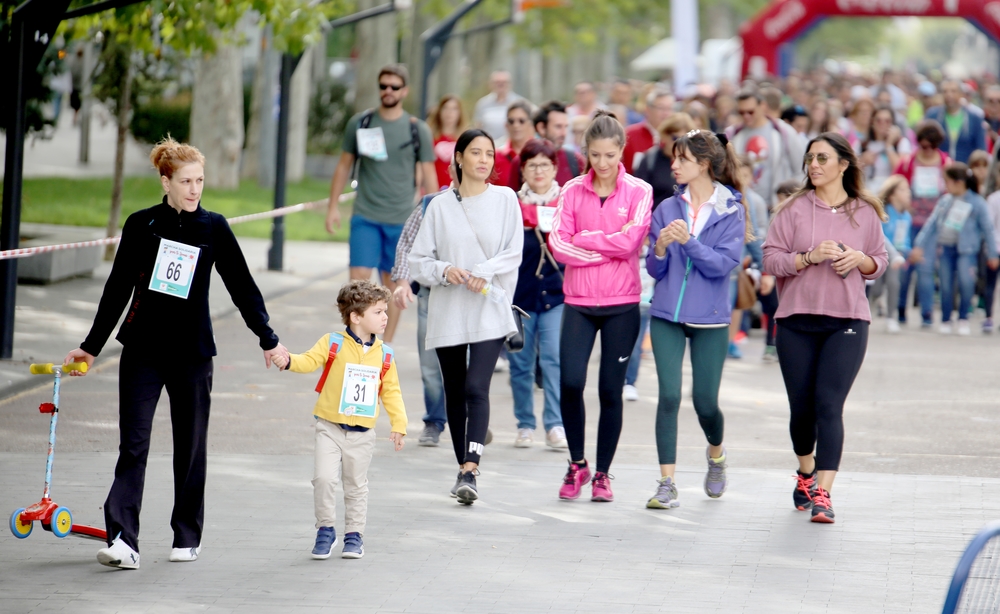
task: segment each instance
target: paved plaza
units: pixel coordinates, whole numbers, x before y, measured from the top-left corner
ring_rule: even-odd
[[[688,397],[681,408],[678,467],[681,507],[668,512],[644,509],[658,476],[653,434],[657,385],[651,359],[643,362],[639,383],[641,401],[627,404],[622,442],[612,469],[615,503],[557,500],[566,455],[536,443],[532,449],[514,449],[515,425],[506,373],[493,378],[491,426],[496,436],[483,457],[479,503],[463,508],[447,495],[456,471],[447,431],[438,449],[416,446],[423,410],[415,341],[415,308],[407,312],[393,341],[411,428],[404,451],[394,453],[388,441],[388,420],[380,418],[363,559],[315,561],[308,556],[313,542],[311,410],[316,376],[265,371],[261,352],[216,279],[212,300],[218,343],[213,400],[204,552],[196,563],[168,563],[172,493],[169,410],[165,397],[156,416],[142,517],[140,570],[114,570],[96,564],[97,543],[37,530],[24,541],[0,531],[0,612],[313,612],[590,612],[939,612],[954,565],[971,536],[986,522],[1000,517],[999,383],[994,366],[1000,342],[996,336],[944,337],[913,328],[893,337],[875,323],[865,365],[847,405],[845,459],[833,493],[838,524],[815,525],[790,506],[795,463],[787,433],[787,404],[778,367],[762,363],[759,330],[744,347],[745,360],[727,362],[722,389],[731,482],[724,498],[710,501],[703,493],[704,441]],[[19,286],[16,360],[0,364],[6,399],[0,401],[0,513],[33,503],[41,495],[48,421],[36,408],[50,398],[49,379],[24,377],[27,361],[58,361],[85,336],[108,271],[106,265],[93,277],[45,287]],[[92,375],[64,381],[52,496],[82,523],[100,524],[117,448],[117,342],[111,340]],[[279,335],[292,352],[305,350],[321,335],[340,326],[334,306],[335,292],[345,280],[346,245],[293,243],[288,246],[289,273],[262,272],[267,242],[241,238]],[[596,380],[588,384],[588,454],[592,455],[597,411]]]

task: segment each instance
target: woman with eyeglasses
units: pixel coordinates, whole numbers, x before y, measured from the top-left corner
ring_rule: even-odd
[[[889,263],[881,223],[887,219],[881,201],[866,190],[857,157],[847,139],[830,131],[810,140],[804,160],[805,186],[776,208],[763,248],[765,270],[776,277],[781,300],[775,317],[778,324],[777,352],[790,406],[790,434],[799,465],[793,499],[796,510],[811,510],[812,522],[833,523],[835,518],[830,495],[841,459],[844,439],[843,407],[865,356],[871,315],[865,292],[866,280],[879,278]]]
[[[944,140],[944,130],[936,120],[925,120],[916,126],[916,140],[919,148],[913,153],[902,157],[894,172],[905,177],[910,182],[911,196],[910,212],[912,217],[910,236],[911,245],[933,211],[939,198],[945,191],[942,169],[951,162],[950,157],[938,148]],[[933,292],[933,269],[912,262],[900,273],[900,292],[898,304],[898,318],[900,325],[905,325],[907,318],[907,301],[913,272],[918,274],[915,293],[921,304],[922,328],[930,328],[933,324],[933,301],[926,303],[921,297],[921,284],[930,284],[931,300]],[[927,294],[926,287],[922,295]]]
[[[494,173],[490,182],[498,185],[509,186],[509,177],[514,159],[519,156],[522,149],[528,141],[534,137],[534,129],[531,118],[533,114],[533,109],[530,103],[524,100],[520,100],[509,105],[507,113],[506,128],[508,136],[507,143],[503,146],[498,148],[496,152]]]
[[[561,189],[555,179],[557,171],[557,150],[548,140],[530,139],[522,149],[520,156],[521,174],[525,182],[518,193],[524,231],[522,257],[513,302],[531,316],[524,320],[524,346],[521,352],[508,354],[511,384],[517,428],[515,447],[532,447],[537,422],[535,417],[533,392],[536,379],[536,357],[541,370],[544,395],[543,425],[546,432],[546,444],[552,449],[565,449],[567,445],[560,406],[560,330],[563,311],[563,278],[565,266],[558,264],[547,248],[546,241],[551,229]]]

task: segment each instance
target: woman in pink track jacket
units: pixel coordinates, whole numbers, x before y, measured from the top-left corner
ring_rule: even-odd
[[[602,352],[599,375],[600,417],[598,425],[596,471],[593,476],[592,501],[613,501],[608,472],[617,447],[622,425],[622,391],[630,355],[639,333],[641,284],[639,276],[639,250],[648,231],[652,207],[652,187],[626,173],[621,161],[626,138],[621,124],[606,112],[599,111],[585,132],[585,146],[589,172],[568,182],[563,188],[548,244],[557,261],[566,264],[564,286],[565,303],[560,343],[561,407],[570,455],[569,468],[560,491],[561,499],[576,499],[592,475],[584,454],[585,408],[583,398],[587,367],[596,337],[600,330]]]

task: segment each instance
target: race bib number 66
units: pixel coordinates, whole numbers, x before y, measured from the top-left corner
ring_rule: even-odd
[[[150,282],[149,289],[183,299],[188,299],[193,273],[200,255],[200,248],[161,238],[159,248]]]

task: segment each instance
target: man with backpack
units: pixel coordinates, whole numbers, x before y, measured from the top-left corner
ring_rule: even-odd
[[[353,174],[357,180],[357,193],[350,222],[350,279],[369,279],[374,268],[379,269],[384,286],[393,287],[390,277],[394,262],[396,247],[405,222],[413,210],[419,181],[424,193],[430,194],[438,190],[431,133],[426,124],[402,110],[402,102],[408,94],[409,72],[403,65],[394,64],[383,67],[379,73],[380,107],[359,113],[350,119],[344,134],[343,151],[333,176],[325,228],[332,234],[342,225],[338,205],[339,197]],[[385,341],[391,341],[400,311],[390,304],[389,321],[384,335]]]

